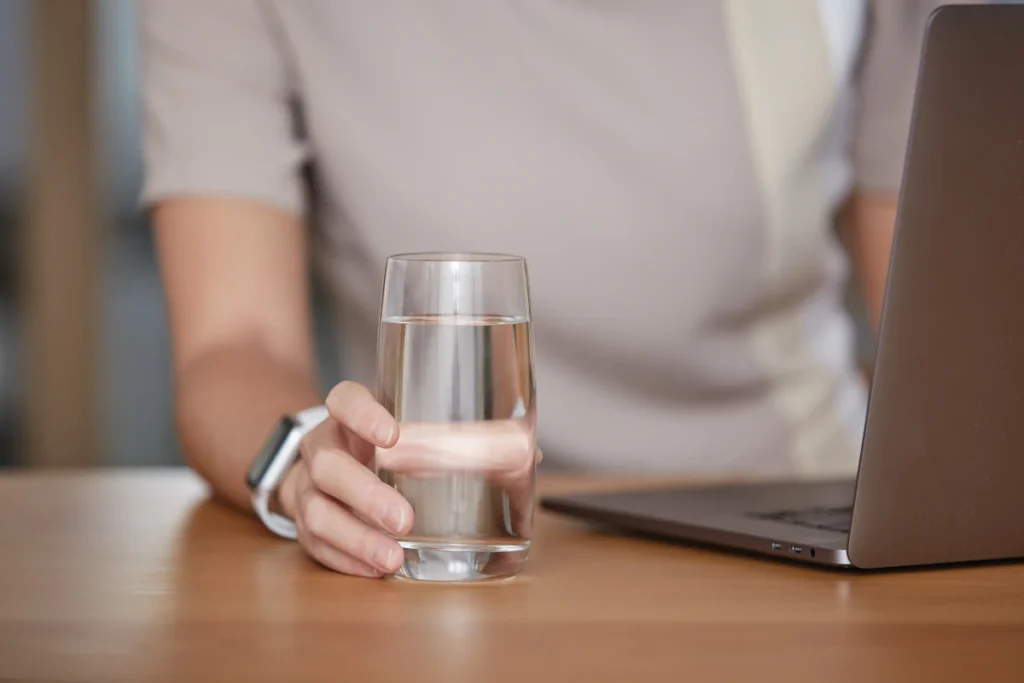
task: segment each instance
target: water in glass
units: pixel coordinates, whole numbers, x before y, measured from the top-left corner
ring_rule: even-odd
[[[530,323],[526,318],[479,315],[421,315],[384,318],[381,322],[378,355],[378,396],[399,422],[400,436],[394,448],[377,450],[376,465],[379,477],[404,495],[414,508],[415,519],[413,529],[399,540],[407,555],[400,575],[423,580],[473,580],[508,576],[516,573],[528,555],[534,505],[535,445],[535,400]]]

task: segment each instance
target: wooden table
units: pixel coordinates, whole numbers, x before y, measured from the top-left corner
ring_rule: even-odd
[[[604,533],[545,513],[538,514],[535,553],[526,574],[509,582],[471,586],[443,586],[349,578],[325,571],[306,559],[297,546],[269,537],[254,521],[207,500],[202,486],[187,472],[170,470],[87,474],[5,474],[0,483],[0,681],[426,681],[784,681],[1024,681],[1024,564],[868,575],[825,571]],[[545,478],[542,489],[564,491],[642,483]]]

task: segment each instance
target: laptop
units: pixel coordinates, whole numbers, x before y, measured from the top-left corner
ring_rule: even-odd
[[[876,569],[1024,558],[1024,5],[979,5],[942,7],[929,19],[918,80],[875,368],[856,481],[760,483],[545,497],[543,508],[618,528],[826,566]]]

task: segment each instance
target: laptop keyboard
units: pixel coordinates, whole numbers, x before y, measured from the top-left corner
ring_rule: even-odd
[[[849,532],[852,519],[852,507],[823,507],[795,510],[786,510],[764,513],[750,513],[753,517],[810,528],[844,533]]]

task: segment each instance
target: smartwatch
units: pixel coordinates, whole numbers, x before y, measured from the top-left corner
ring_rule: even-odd
[[[269,530],[286,539],[294,540],[298,537],[294,521],[270,509],[271,500],[292,464],[297,459],[302,438],[329,416],[325,406],[317,406],[280,419],[247,473],[247,483],[252,493],[253,506],[260,519]]]

